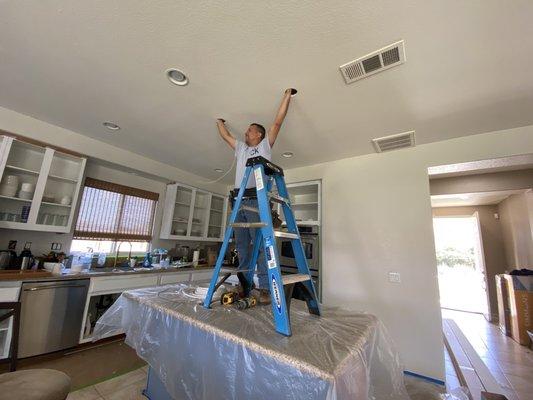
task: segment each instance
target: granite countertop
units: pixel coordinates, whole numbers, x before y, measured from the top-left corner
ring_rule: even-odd
[[[49,272],[44,270],[32,271],[20,271],[14,270],[4,271],[0,271],[0,282],[5,281],[54,281],[61,280],[84,279],[88,279],[92,277],[115,276],[125,276],[143,274],[178,273],[187,273],[213,270],[213,267],[202,266],[192,267],[192,262],[180,267],[140,269],[133,271],[129,271],[111,272],[108,268],[105,271],[91,270],[87,272],[75,273],[68,273],[60,275],[54,275]]]

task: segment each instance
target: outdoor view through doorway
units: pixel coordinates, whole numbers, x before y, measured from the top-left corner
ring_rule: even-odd
[[[452,217],[438,217],[433,219],[434,230],[438,269],[438,279],[440,295],[440,303],[442,308],[479,313],[489,315],[488,306],[487,287],[482,242],[480,232],[479,218],[476,213],[470,216]]]

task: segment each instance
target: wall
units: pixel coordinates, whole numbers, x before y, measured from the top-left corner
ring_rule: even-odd
[[[531,188],[533,185],[533,169],[527,169],[523,170],[468,175],[445,178],[431,179],[430,184],[430,189],[431,195],[436,195],[481,192],[510,190]]]
[[[488,288],[490,312],[494,320],[498,320],[498,313],[496,292],[495,277],[496,274],[505,273],[507,264],[506,260],[500,220],[495,218],[494,214],[499,212],[497,205],[489,205],[485,206],[453,207],[433,208],[433,216],[438,217],[461,216],[472,215],[477,211],[479,216],[483,246]]]
[[[510,269],[533,268],[533,193],[529,191],[527,192],[510,196],[499,204],[499,210],[503,233],[507,268]]]
[[[443,347],[438,293],[436,260],[433,240],[432,217],[427,167],[431,166],[486,159],[533,152],[533,126],[530,126],[423,145],[399,151],[355,157],[286,171],[288,183],[313,179],[322,179],[323,189],[322,217],[323,249],[323,300],[326,305],[338,305],[352,309],[364,310],[376,314],[383,321],[401,354],[406,370],[444,380]],[[387,277],[389,270],[401,273],[401,284],[389,283]]]
[[[136,175],[131,174],[116,168],[93,161],[94,160],[88,160],[86,170],[86,176],[155,192],[159,194],[159,200],[154,221],[154,234],[152,244],[153,248],[158,248],[162,247],[168,249],[174,247],[179,241],[159,239],[159,234],[162,220],[164,199],[166,187],[166,183],[160,180],[151,179]],[[18,230],[0,229],[0,249],[7,248],[9,240],[17,240],[17,252],[22,250],[25,242],[32,242],[32,253],[36,255],[47,254],[50,250],[52,242],[57,242],[62,244],[62,251],[69,252],[72,236],[72,232],[67,234],[60,234],[45,232],[38,232]],[[196,246],[199,242],[189,241],[183,241],[182,243],[188,246]],[[201,242],[202,245],[215,245],[214,243],[206,242]],[[128,246],[124,246],[121,250],[128,251]]]

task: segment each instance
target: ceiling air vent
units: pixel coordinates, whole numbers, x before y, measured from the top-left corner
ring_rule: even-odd
[[[405,62],[404,42],[403,40],[387,46],[379,50],[373,52],[355,60],[340,66],[340,70],[347,84],[352,83],[358,80],[401,64]]]
[[[411,131],[407,132],[388,136],[374,139],[372,141],[376,151],[379,153],[387,151],[395,150],[403,148],[415,146],[415,131]]]

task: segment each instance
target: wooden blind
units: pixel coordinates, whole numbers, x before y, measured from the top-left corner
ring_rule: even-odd
[[[152,237],[153,224],[156,207],[159,195],[156,193],[86,177],[84,189],[77,221],[74,233],[74,239],[107,240],[150,241]]]

